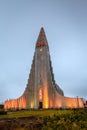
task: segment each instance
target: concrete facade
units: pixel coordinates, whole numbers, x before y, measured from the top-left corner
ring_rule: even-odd
[[[83,99],[81,98],[75,98],[65,97],[63,91],[56,83],[54,77],[53,70],[52,68],[50,55],[49,48],[45,33],[43,28],[41,28],[36,44],[35,51],[33,59],[29,76],[28,83],[27,82],[26,88],[22,96],[17,99],[11,100],[9,100],[5,101],[4,106],[5,109],[36,109],[41,108],[45,109],[50,108],[82,108],[84,107],[83,103]]]

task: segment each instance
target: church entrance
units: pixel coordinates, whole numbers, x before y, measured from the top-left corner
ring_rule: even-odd
[[[42,95],[42,86],[39,86],[38,89],[39,89],[38,92],[38,108],[41,109],[43,108],[43,104]]]
[[[39,109],[42,109],[43,107],[43,103],[41,102],[39,102]]]

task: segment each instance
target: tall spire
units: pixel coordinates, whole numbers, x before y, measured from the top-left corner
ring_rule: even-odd
[[[44,28],[42,26],[41,29],[36,43],[36,47],[38,47],[48,45],[47,39],[45,33]]]

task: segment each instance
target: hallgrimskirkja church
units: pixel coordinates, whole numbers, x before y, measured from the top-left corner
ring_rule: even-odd
[[[24,92],[19,98],[5,101],[4,104],[4,108],[5,110],[10,109],[18,110],[25,109],[40,109],[57,108],[64,108],[62,109],[69,108],[82,108],[84,107],[83,100],[82,98],[73,98],[64,96],[64,92],[63,91],[56,83],[54,78],[53,69],[52,67],[50,55],[48,42],[44,31],[43,26],[40,31],[39,35],[36,42],[35,51],[33,58],[33,59],[29,76],[28,82],[27,84]]]

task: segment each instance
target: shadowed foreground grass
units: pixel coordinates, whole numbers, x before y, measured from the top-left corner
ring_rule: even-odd
[[[45,117],[46,116],[50,116],[50,117],[54,115],[55,114],[56,115],[60,115],[58,116],[63,115],[65,115],[73,113],[73,111],[71,110],[23,110],[19,111],[15,111],[11,112],[13,111],[9,112],[11,111],[7,112],[8,113],[4,115],[0,115],[0,118],[16,118],[23,117],[36,116],[41,116]]]
[[[7,115],[0,115],[0,121],[1,121],[5,120],[5,124],[7,123],[6,129],[5,128],[5,126],[0,127],[0,129],[6,130],[8,126],[9,127],[8,130],[87,130],[87,109],[79,109],[77,110],[25,110],[13,112],[7,112]],[[3,124],[4,126],[4,123]]]

